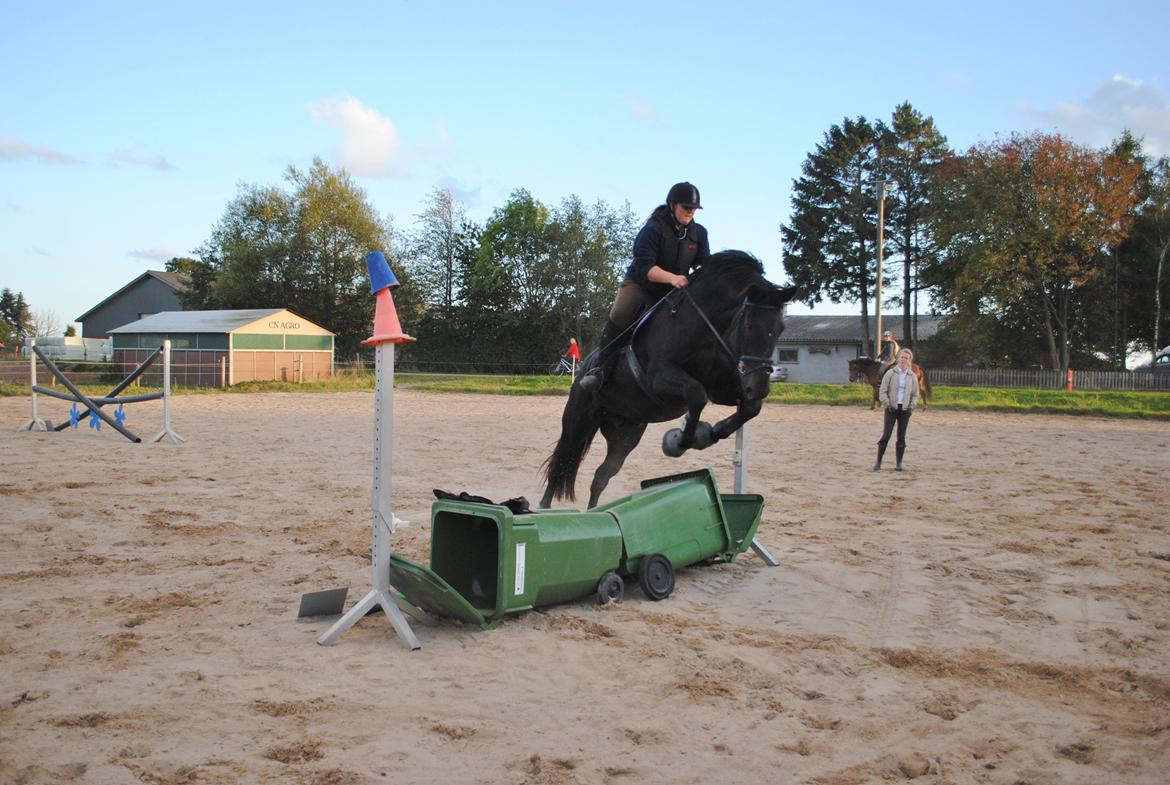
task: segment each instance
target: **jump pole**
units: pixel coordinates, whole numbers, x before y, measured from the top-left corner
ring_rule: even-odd
[[[372,526],[373,552],[371,574],[372,590],[316,641],[321,645],[329,645],[376,606],[380,606],[389,622],[405,645],[412,650],[420,649],[421,645],[391,594],[389,579],[391,549],[390,542],[394,519],[391,507],[393,428],[393,389],[395,344],[415,340],[403,333],[394,308],[391,292],[398,284],[382,252],[372,252],[366,258],[373,292],[376,297],[374,335],[361,343],[375,346],[375,416],[373,461]]]
[[[732,462],[735,467],[734,480],[734,493],[739,494],[744,493],[747,468],[747,448],[746,425],[739,427],[736,433],[736,444]],[[774,567],[779,566],[778,562],[756,537],[752,539],[751,547],[768,566]]]

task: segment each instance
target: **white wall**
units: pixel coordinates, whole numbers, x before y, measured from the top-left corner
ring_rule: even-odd
[[[819,344],[812,346],[805,345],[777,347],[773,354],[773,363],[776,369],[785,368],[788,374],[787,381],[792,382],[817,383],[848,383],[849,377],[848,362],[858,356],[856,344],[836,345]],[[779,361],[781,350],[797,349],[797,361],[793,363]]]

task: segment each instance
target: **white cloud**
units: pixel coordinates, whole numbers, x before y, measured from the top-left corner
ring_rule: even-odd
[[[634,119],[645,122],[655,122],[658,118],[655,106],[650,100],[633,94],[627,94],[624,99],[628,112]]]
[[[149,261],[164,262],[178,256],[169,249],[164,247],[155,246],[147,249],[137,249],[126,252],[128,256]]]
[[[73,165],[82,163],[79,159],[51,148],[30,145],[17,139],[8,137],[9,138],[0,138],[0,161],[10,161],[31,160],[35,162],[44,164]]]
[[[1145,152],[1154,156],[1170,154],[1170,104],[1165,93],[1157,87],[1119,74],[1100,82],[1083,102],[1076,103],[1066,102],[1049,109],[1041,109],[1026,103],[1020,105],[1023,113],[1038,125],[1050,126],[1082,143],[1098,147],[1106,146],[1119,137],[1125,128],[1144,139]]]
[[[109,158],[110,163],[144,166],[162,171],[174,170],[175,168],[167,159],[161,156],[154,156],[143,158],[126,149],[120,149],[110,153]]]
[[[336,154],[337,162],[353,174],[368,176],[401,176],[396,156],[402,143],[393,121],[354,98],[341,99],[328,99],[310,104],[309,109],[313,119],[341,131],[342,143]]]

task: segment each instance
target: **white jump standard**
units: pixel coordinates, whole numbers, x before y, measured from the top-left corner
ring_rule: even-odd
[[[362,343],[376,346],[375,397],[375,416],[372,495],[373,519],[372,590],[358,602],[317,641],[321,645],[329,645],[376,606],[380,606],[401,640],[412,650],[422,648],[390,591],[390,539],[394,526],[391,505],[393,430],[393,389],[395,344],[415,340],[403,333],[394,308],[391,292],[398,284],[382,252],[372,252],[366,258],[373,292],[376,297],[374,335]]]

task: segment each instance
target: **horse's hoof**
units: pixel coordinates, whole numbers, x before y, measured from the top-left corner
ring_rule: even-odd
[[[663,436],[662,447],[664,454],[670,457],[679,457],[686,451],[682,444],[683,430],[680,428],[674,428],[667,431]]]
[[[715,443],[713,428],[709,422],[700,422],[697,426],[695,431],[693,447],[700,450],[705,449]]]

